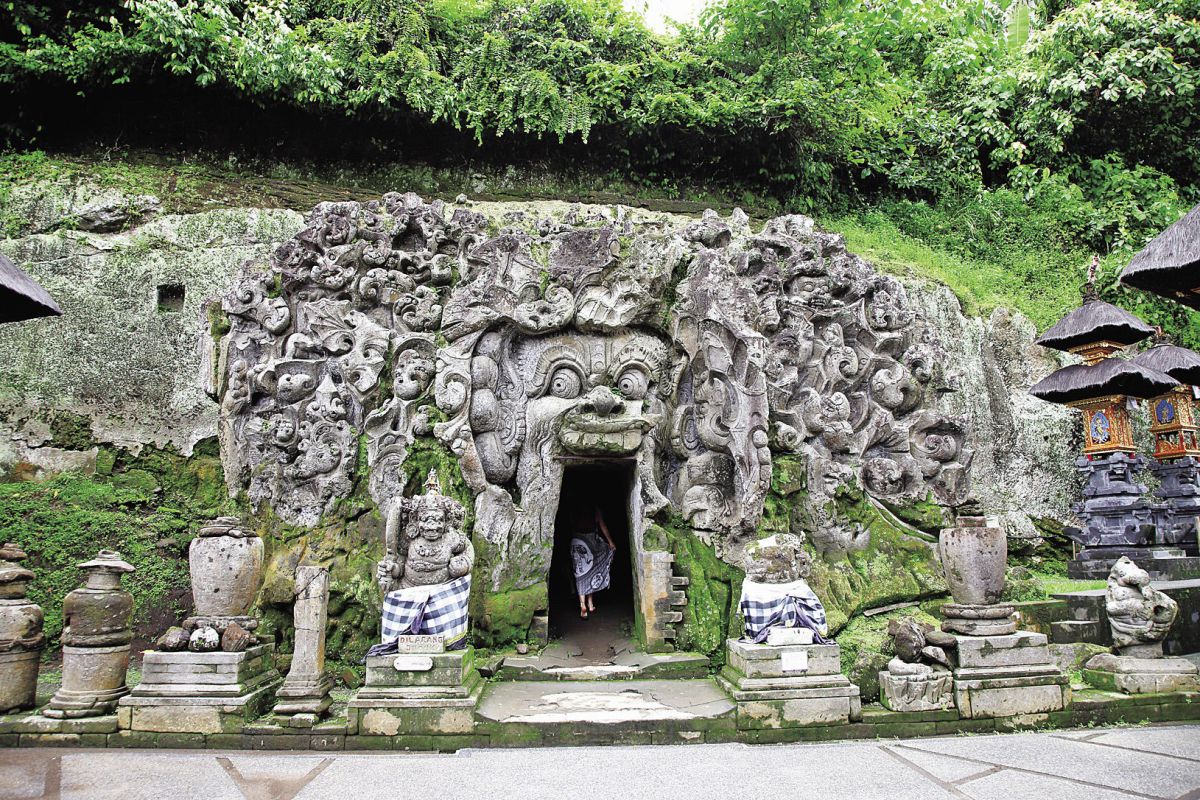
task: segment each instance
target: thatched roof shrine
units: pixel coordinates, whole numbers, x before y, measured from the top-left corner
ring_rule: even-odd
[[[1170,376],[1152,368],[1130,361],[1110,358],[1093,365],[1083,364],[1072,365],[1059,369],[1031,387],[1030,394],[1043,400],[1063,404],[1112,395],[1118,395],[1146,399],[1158,396],[1178,385],[1178,381]]]
[[[1200,355],[1191,350],[1167,343],[1160,343],[1131,359],[1132,363],[1155,370],[1170,376],[1183,385],[1200,385]]]
[[[1068,352],[1084,346],[1104,342],[1111,342],[1121,345],[1129,345],[1142,340],[1154,333],[1154,329],[1130,313],[1091,295],[1081,307],[1072,311],[1038,338],[1036,343],[1050,348]]]
[[[1200,246],[1200,205],[1198,205],[1162,232],[1135,256],[1122,272],[1119,279],[1122,283],[1170,298],[1196,309],[1200,309]]]
[[[61,309],[49,293],[5,256],[0,253],[0,323],[19,321],[37,317],[62,315]]]

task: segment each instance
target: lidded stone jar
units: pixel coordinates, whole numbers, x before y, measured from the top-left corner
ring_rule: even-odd
[[[40,657],[44,644],[42,608],[26,598],[27,589],[34,576],[33,572],[18,565],[28,556],[16,544],[6,543],[0,546],[0,714],[34,706]]]
[[[189,565],[195,609],[195,618],[213,619],[221,621],[245,618],[253,603],[263,575],[264,563],[264,543],[254,532],[244,527],[238,519],[230,517],[220,517],[202,527],[189,548]]]
[[[132,595],[120,587],[122,575],[134,572],[134,567],[122,560],[119,553],[102,549],[95,558],[78,566],[87,573],[85,585],[68,594],[63,603],[63,685],[42,712],[46,717],[65,718],[96,716],[110,713],[120,698],[129,692],[126,675],[130,658],[131,626],[134,604]]]

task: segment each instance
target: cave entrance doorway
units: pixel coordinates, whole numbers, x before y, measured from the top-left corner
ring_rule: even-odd
[[[609,663],[624,650],[632,647],[634,636],[635,569],[631,533],[632,525],[631,500],[634,487],[634,462],[630,460],[570,462],[564,468],[562,487],[555,525],[554,543],[549,584],[549,636],[569,653],[573,662]],[[594,595],[596,610],[586,619],[581,619],[571,553],[571,541],[575,534],[580,509],[598,507],[615,545],[610,575],[610,587]]]

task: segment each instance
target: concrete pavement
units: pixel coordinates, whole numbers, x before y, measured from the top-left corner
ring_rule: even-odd
[[[465,750],[453,755],[340,753],[336,754],[247,752],[23,749],[0,750],[0,800],[157,800],[161,798],[201,798],[205,800],[416,800],[448,798],[546,800],[670,800],[674,798],[840,800],[968,798],[972,800],[1116,800],[1120,798],[1149,798],[1153,800],[1200,800],[1200,726],[1170,726],[842,743],[759,746],[736,744],[500,750]]]

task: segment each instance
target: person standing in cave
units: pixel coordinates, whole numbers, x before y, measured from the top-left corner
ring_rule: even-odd
[[[577,512],[574,528],[574,534],[570,544],[576,589],[579,598],[581,618],[585,619],[595,610],[594,593],[609,588],[611,568],[615,545],[598,507],[584,502]]]

